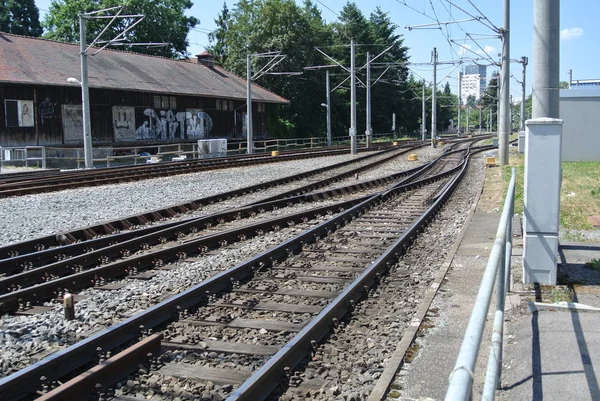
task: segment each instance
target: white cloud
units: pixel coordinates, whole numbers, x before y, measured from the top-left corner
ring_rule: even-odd
[[[567,28],[560,31],[560,36],[561,40],[568,40],[583,36],[584,32],[583,28],[575,27],[573,28]]]
[[[467,51],[473,48],[472,47],[472,46],[468,44],[462,44],[458,51],[459,56],[465,56],[467,53],[471,53]]]
[[[485,46],[484,47],[484,51],[488,54],[493,58],[495,57],[495,53],[497,52],[496,48],[492,46],[487,45]]]

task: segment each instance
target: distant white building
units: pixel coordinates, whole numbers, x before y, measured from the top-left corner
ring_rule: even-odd
[[[476,99],[480,99],[482,91],[481,84],[481,78],[480,74],[466,74],[462,75],[461,82],[461,98],[462,104],[466,104],[469,96],[474,96]]]
[[[520,96],[513,96],[512,99],[512,104],[515,105],[520,104],[522,99],[522,97]]]

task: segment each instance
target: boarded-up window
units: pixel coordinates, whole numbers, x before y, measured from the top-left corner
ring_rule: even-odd
[[[33,101],[29,100],[5,100],[5,105],[6,127],[34,127],[34,108]]]
[[[216,110],[220,110],[218,111],[222,110],[222,107],[221,100],[216,100]]]
[[[233,111],[234,109],[234,105],[233,101],[229,101],[229,111]]]

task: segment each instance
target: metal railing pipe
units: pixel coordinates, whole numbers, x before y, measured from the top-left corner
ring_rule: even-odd
[[[511,224],[515,189],[515,170],[513,170],[495,240],[486,267],[476,299],[473,311],[470,318],[454,369],[450,375],[448,389],[445,397],[445,401],[467,400],[471,399],[474,372],[484,330],[486,319],[494,289],[494,284],[500,275],[502,304],[504,300],[504,258],[510,264],[510,257],[506,258],[507,227]],[[500,336],[499,343],[501,348],[502,340]],[[495,388],[496,381],[494,381],[492,388]],[[499,379],[496,374],[494,380]],[[498,339],[496,334],[493,339]],[[496,358],[496,363],[500,362]]]

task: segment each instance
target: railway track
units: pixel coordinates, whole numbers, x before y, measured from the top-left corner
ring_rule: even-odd
[[[219,169],[269,163],[318,157],[339,155],[347,153],[346,148],[331,150],[289,151],[282,152],[278,157],[272,157],[268,154],[244,155],[212,159],[195,159],[178,162],[166,162],[154,164],[85,170],[79,171],[52,171],[41,174],[20,174],[16,175],[8,174],[0,176],[0,198],[45,192],[51,192],[86,186],[94,186],[132,181]],[[358,152],[377,151],[390,148],[390,144],[382,144],[367,149],[362,147]],[[415,146],[415,141],[400,145],[405,148]]]
[[[408,177],[413,180],[429,170],[430,175],[442,170],[446,163],[458,151],[448,153],[429,165],[373,180],[304,195],[306,187],[293,191],[290,197],[288,192],[245,207],[230,209],[203,217],[191,218],[167,224],[150,226],[145,228],[30,253],[26,253],[0,261],[0,274],[6,275],[0,278],[0,312],[14,311],[27,312],[38,302],[54,298],[61,298],[63,293],[72,292],[91,285],[103,287],[111,279],[126,276],[137,278],[149,276],[142,271],[158,268],[191,255],[211,251],[232,242],[231,237],[237,242],[260,234],[275,227],[285,227],[315,218],[334,208],[343,210],[354,205],[367,195],[383,190],[393,182]],[[284,214],[275,218],[264,217],[265,213],[303,203],[305,211]],[[334,204],[330,201],[323,206],[319,205],[322,201],[337,197]],[[311,189],[322,185],[310,184]]]
[[[217,204],[237,202],[236,198],[252,193],[263,193],[268,190],[292,185],[292,189],[288,191],[277,191],[280,198],[314,190],[318,188],[361,173],[393,159],[416,148],[412,147],[407,149],[390,149],[333,165],[254,185],[213,195],[188,202],[142,213],[82,228],[9,245],[0,248],[0,260],[35,252],[53,247],[85,241],[105,235],[110,235],[117,232],[135,229],[148,225],[164,223],[167,219],[181,218],[190,213],[200,212],[212,205]],[[308,179],[317,180],[307,184],[296,184]]]
[[[234,387],[240,385],[231,399],[260,399],[269,393],[285,371],[284,367],[293,367],[327,332],[335,319],[339,319],[385,271],[445,201],[463,173],[469,160],[457,161],[447,156],[442,168],[439,161],[409,183],[402,181],[386,191],[345,201],[319,208],[318,214],[332,216],[312,223],[307,211],[285,216],[286,223],[309,229],[281,244],[213,277],[55,355],[0,381],[0,392],[16,397],[31,394],[23,386],[24,381],[46,377],[43,386],[93,362],[92,351],[99,346],[105,350],[123,349],[129,342],[135,342],[135,346],[105,360],[101,367],[95,367],[100,377],[90,372],[76,378],[78,384],[71,382],[51,391],[46,387],[44,399],[81,399],[82,394],[97,394],[100,400],[109,395],[108,388],[121,378],[113,375],[116,366],[120,372],[136,371],[142,356],[152,353],[152,368],[159,368],[176,383],[177,372],[187,369],[201,382],[216,376],[229,379],[230,383],[221,383],[217,392],[228,395]],[[189,361],[182,368],[178,360],[193,354],[229,355],[224,359],[243,367],[229,372],[218,366],[218,357],[199,366]],[[230,332],[232,341],[210,340],[211,329]],[[163,333],[151,335],[138,342],[140,324],[144,327],[144,337],[147,329],[162,327]],[[252,228],[256,236],[269,225],[273,228],[281,222],[267,220]],[[176,246],[179,255],[187,249],[198,249],[198,243],[190,242]],[[213,245],[226,241],[227,230],[213,235]],[[241,341],[247,335],[256,336],[257,331],[262,338],[247,345]],[[149,386],[143,380],[153,375],[143,374],[136,377],[139,386]],[[156,360],[161,347],[169,351]],[[240,380],[256,369],[249,381]],[[458,167],[450,168],[449,164],[461,163]],[[239,238],[240,232],[227,233]]]

